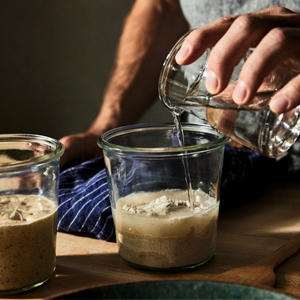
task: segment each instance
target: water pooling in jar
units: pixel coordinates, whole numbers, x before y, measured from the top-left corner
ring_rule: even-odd
[[[185,180],[187,188],[188,197],[191,210],[195,207],[194,206],[193,192],[192,188],[190,175],[188,163],[187,156],[182,156],[182,161],[184,169]],[[178,140],[180,147],[184,147],[185,146],[183,129],[181,123],[181,113],[179,113],[174,110],[175,111],[171,111],[173,117],[177,135]]]

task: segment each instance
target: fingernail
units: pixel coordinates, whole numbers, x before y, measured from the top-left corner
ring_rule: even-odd
[[[270,103],[270,108],[272,112],[279,114],[287,111],[289,106],[289,102],[285,95],[278,95],[277,97],[273,98],[271,102]]]
[[[218,90],[219,82],[219,80],[215,73],[213,71],[209,71],[206,78],[206,82],[205,82],[207,90],[212,94],[216,94]]]
[[[182,45],[182,46],[176,55],[175,60],[176,58],[177,63],[181,63],[185,58],[188,54],[190,50],[190,46],[189,45],[185,43],[185,44]]]
[[[238,104],[244,104],[246,96],[247,96],[247,88],[245,82],[241,80],[239,80],[233,92],[233,100]]]

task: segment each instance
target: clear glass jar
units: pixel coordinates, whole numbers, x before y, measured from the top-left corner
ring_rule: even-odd
[[[228,86],[220,94],[214,95],[210,94],[206,89],[205,81],[207,76],[208,60],[211,49],[207,49],[204,54],[191,64],[182,66],[177,64],[175,58],[177,53],[180,49],[189,32],[176,44],[170,52],[165,61],[160,76],[158,89],[160,98],[168,109],[179,114],[185,111],[201,119],[207,120],[213,128],[231,139],[264,155],[273,158],[281,156],[291,147],[298,137],[300,133],[300,106],[284,114],[277,115],[270,111],[269,107],[269,103],[273,95],[287,83],[290,79],[299,74],[300,68],[297,64],[291,61],[286,61],[278,66],[266,77],[257,91],[256,95],[248,105],[242,106],[235,104],[232,98],[232,94],[242,68],[245,62],[254,49],[250,49],[245,56],[234,69]]]
[[[110,199],[115,227],[119,254],[125,261],[134,266],[153,269],[165,270],[192,268],[202,264],[209,260],[215,251],[221,175],[223,161],[224,147],[228,139],[215,131],[208,125],[204,124],[199,125],[183,123],[183,129],[185,141],[185,147],[179,147],[177,133],[174,124],[141,124],[113,129],[103,134],[98,140],[99,146],[103,149],[106,166]],[[187,179],[185,165],[191,182],[191,195],[192,207],[189,202]]]
[[[51,138],[37,135],[21,134],[0,135],[0,257],[0,295],[21,292],[39,286],[49,278],[55,269],[56,261],[56,237],[59,164],[60,158],[64,151],[63,144]]]

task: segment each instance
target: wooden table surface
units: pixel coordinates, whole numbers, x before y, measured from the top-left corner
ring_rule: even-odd
[[[62,233],[58,233],[57,248],[57,268],[55,273],[46,283],[35,289],[23,293],[7,296],[6,299],[43,299],[94,286],[131,282],[168,279],[185,280],[210,280],[213,276],[234,268],[256,262],[268,255],[300,232],[300,183],[274,183],[269,185],[267,190],[258,198],[239,207],[220,213],[218,228],[217,249],[212,259],[204,265],[193,270],[177,272],[160,272],[136,269],[128,265],[118,256],[116,243],[102,241],[91,237]],[[300,299],[300,253],[299,251],[275,269],[277,282],[276,287],[278,291],[287,293],[292,296]]]

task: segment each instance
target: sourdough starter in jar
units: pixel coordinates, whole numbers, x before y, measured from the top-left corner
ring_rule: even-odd
[[[219,202],[205,193],[199,190],[193,191],[195,200],[193,211],[189,206],[188,195],[186,190],[165,190],[160,192],[142,192],[132,194],[118,200],[116,209],[113,209],[113,215],[115,224],[117,241],[120,255],[124,260],[132,264],[144,267],[162,269],[192,267],[204,263],[213,255],[215,248]]]
[[[55,266],[55,259],[57,212],[57,208],[56,204],[42,196],[28,195],[13,195],[11,196],[0,196],[0,292],[10,290],[20,289],[28,287],[44,281],[53,273]]]

